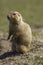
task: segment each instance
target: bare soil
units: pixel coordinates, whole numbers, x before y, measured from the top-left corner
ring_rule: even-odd
[[[31,47],[33,49],[31,51],[23,54],[15,52],[16,53],[12,52],[11,48],[11,44],[10,40],[7,40],[7,38],[8,34],[6,33],[1,32],[0,35],[0,65],[43,65],[43,28],[41,28],[35,29],[37,28],[31,30],[34,32],[35,32],[39,33],[35,35],[37,36],[33,36],[33,39]]]

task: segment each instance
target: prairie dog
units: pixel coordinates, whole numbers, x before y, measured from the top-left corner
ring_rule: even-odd
[[[30,25],[23,21],[22,15],[18,12],[16,11],[12,12],[10,12],[7,16],[7,17],[9,21],[9,34],[8,38],[9,40],[12,35],[12,41],[13,39],[12,43],[13,42],[12,46],[12,50],[15,51],[16,50],[18,52],[22,52],[23,53],[29,51],[30,51],[30,47],[32,40],[32,33]]]

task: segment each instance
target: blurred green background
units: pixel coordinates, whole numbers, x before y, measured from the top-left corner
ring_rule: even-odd
[[[8,24],[7,15],[11,10],[15,11],[15,10],[19,11],[22,15],[24,20],[32,26],[41,26],[39,27],[43,26],[43,0],[0,0],[0,31],[6,31],[7,33],[8,29]]]

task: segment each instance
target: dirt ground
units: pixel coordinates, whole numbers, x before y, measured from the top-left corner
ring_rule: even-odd
[[[7,39],[8,34],[6,33],[2,33],[1,31],[0,36],[0,65],[43,65],[43,28],[36,28],[34,29],[33,27],[32,31],[39,33],[34,36],[33,37],[32,45],[31,46],[32,50],[31,51],[24,54],[22,54],[15,52],[15,53],[11,51],[11,42],[8,40]]]

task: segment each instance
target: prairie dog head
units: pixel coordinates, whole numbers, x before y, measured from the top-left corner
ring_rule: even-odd
[[[12,12],[10,12],[7,16],[7,17],[10,22],[18,24],[19,23],[22,21],[22,17],[20,13],[16,11]]]

